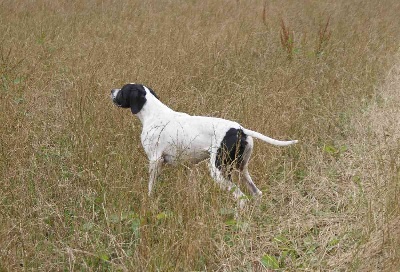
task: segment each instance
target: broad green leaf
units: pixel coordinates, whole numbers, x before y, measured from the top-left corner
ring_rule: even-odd
[[[238,222],[234,219],[228,219],[226,222],[225,220],[225,224],[228,226],[235,226],[237,223]]]
[[[333,154],[337,153],[338,150],[333,146],[329,145],[324,145],[324,149],[323,147],[324,152],[325,152],[329,154]]]
[[[168,214],[164,212],[160,212],[162,213],[157,214],[156,218],[159,220],[160,220],[164,219],[168,217]]]
[[[279,264],[278,260],[274,256],[267,254],[261,258],[261,263],[267,268],[273,269],[277,269],[279,268]]]
[[[98,256],[101,260],[105,261],[109,261],[110,259],[110,257],[105,253],[103,253]]]

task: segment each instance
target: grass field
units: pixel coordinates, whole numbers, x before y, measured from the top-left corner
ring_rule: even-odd
[[[0,271],[258,271],[278,269],[284,271],[361,271],[400,271],[400,134],[397,130],[400,118],[400,61],[399,57],[400,1],[394,0],[280,1],[276,0],[256,1],[186,1],[40,0],[22,1],[0,0]],[[253,201],[235,218],[235,201],[212,181],[205,162],[193,167],[166,167],[159,178],[152,198],[147,196],[147,160],[140,143],[141,124],[137,118],[113,105],[109,96],[110,90],[129,82],[140,82],[152,87],[164,103],[178,111],[230,119],[277,139],[299,139],[297,146],[277,148],[256,140],[250,168],[254,181],[263,192],[262,200]]]

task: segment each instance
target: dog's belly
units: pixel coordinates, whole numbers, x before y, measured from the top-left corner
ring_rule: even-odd
[[[184,162],[189,162],[193,164],[196,164],[210,157],[209,151],[207,150],[198,150],[185,149],[181,150],[169,150],[167,151],[163,154],[164,162],[168,164],[174,164],[181,161]]]
[[[196,164],[204,160],[209,158],[210,156],[208,151],[204,151],[200,152],[199,151],[194,153],[189,157],[189,161],[194,164]]]

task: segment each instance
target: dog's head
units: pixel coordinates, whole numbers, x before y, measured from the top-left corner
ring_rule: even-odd
[[[136,84],[132,83],[124,85],[121,89],[115,89],[111,90],[111,97],[114,103],[118,106],[124,108],[131,108],[132,114],[137,114],[142,109],[145,104],[147,100],[146,98],[147,92],[150,92],[154,97],[158,98],[154,91],[147,87],[141,84]]]

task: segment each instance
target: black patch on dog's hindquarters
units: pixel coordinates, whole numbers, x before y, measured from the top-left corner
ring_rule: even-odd
[[[217,155],[215,165],[219,170],[227,166],[226,170],[229,171],[232,166],[239,168],[243,160],[243,155],[247,142],[246,140],[247,136],[242,129],[232,128],[227,131],[225,136],[222,141],[220,146],[217,151]]]

